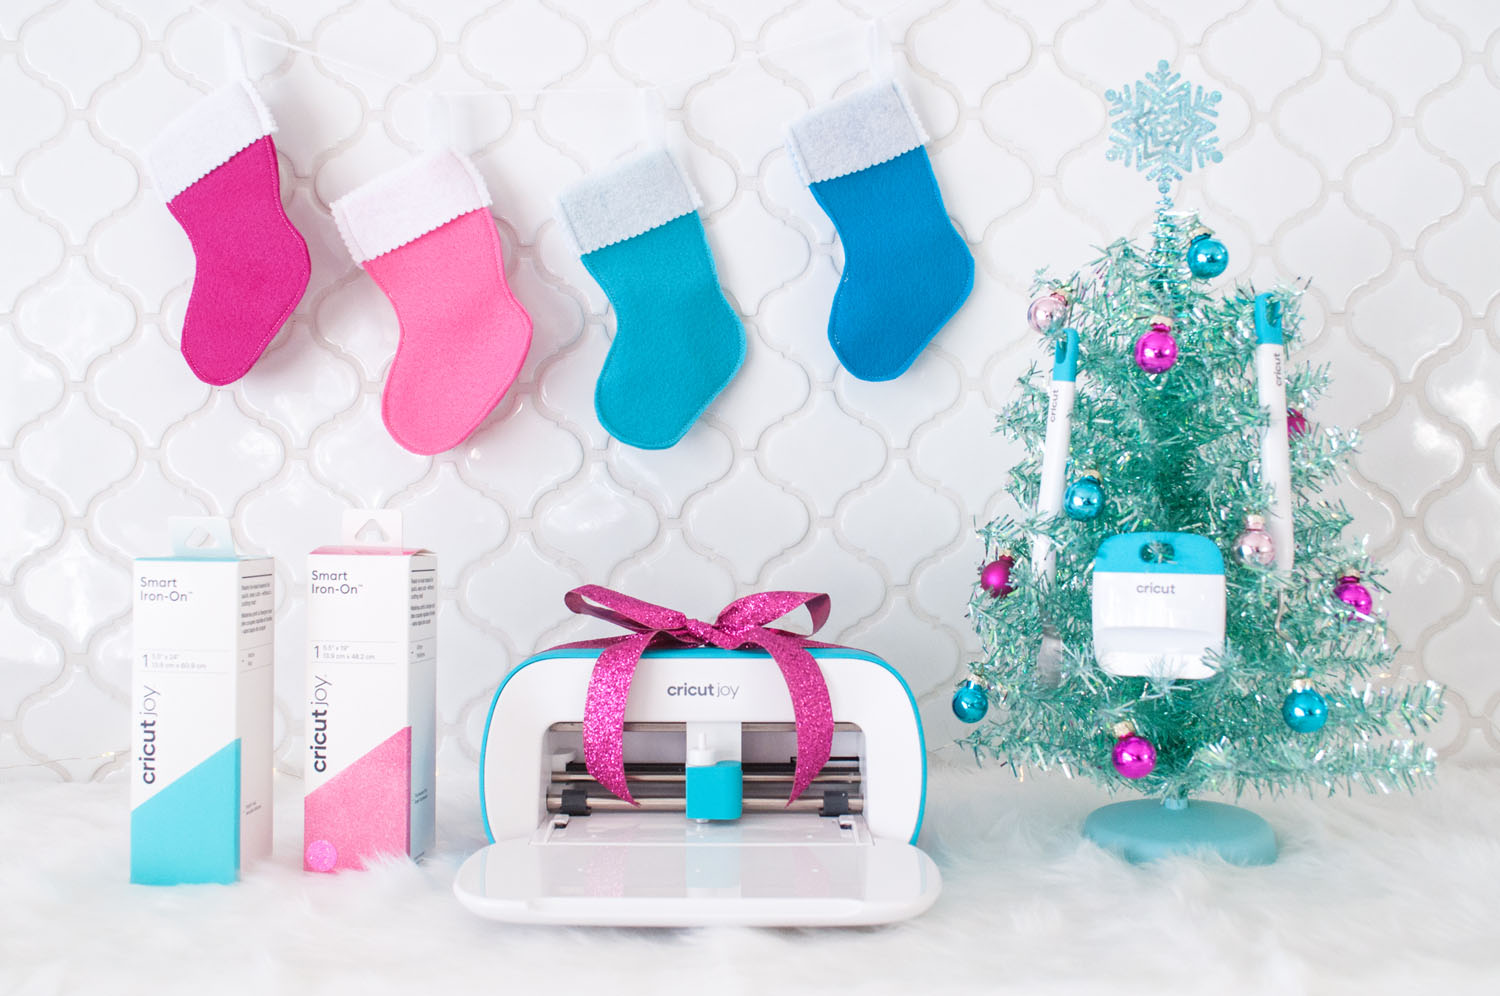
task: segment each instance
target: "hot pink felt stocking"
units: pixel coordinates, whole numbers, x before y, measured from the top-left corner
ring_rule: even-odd
[[[400,326],[400,339],[383,394],[383,419],[393,439],[407,450],[426,455],[440,453],[461,443],[497,404],[521,370],[533,334],[530,318],[514,297],[505,280],[501,248],[485,186],[469,161],[448,149],[415,161],[364,185],[332,205],[334,216],[351,255],[372,277],[394,306]]]
[[[149,150],[148,158],[157,189],[191,242],[195,260],[195,274],[181,339],[182,352],[194,374],[209,384],[224,385],[246,374],[298,304],[310,278],[310,261],[305,241],[288,220],[282,206],[276,153],[270,134],[276,129],[268,111],[248,81],[238,80],[204,99],[167,127]]]

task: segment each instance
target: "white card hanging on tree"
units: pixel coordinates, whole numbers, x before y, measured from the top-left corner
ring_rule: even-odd
[[[1146,676],[1162,679],[1198,679],[1212,676],[1217,670],[1207,658],[1221,652],[1224,644],[1226,594],[1223,556],[1214,542],[1205,537],[1186,533],[1144,532],[1111,536],[1100,544],[1093,565],[1092,623],[1095,655],[1102,669],[1117,676]]]

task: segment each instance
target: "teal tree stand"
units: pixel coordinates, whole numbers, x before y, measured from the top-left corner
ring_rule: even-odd
[[[1271,864],[1279,854],[1275,834],[1268,822],[1245,808],[1220,803],[1177,799],[1161,801],[1145,799],[1111,804],[1095,809],[1084,821],[1083,836],[1136,864],[1174,855],[1216,854],[1231,864],[1249,866]]]

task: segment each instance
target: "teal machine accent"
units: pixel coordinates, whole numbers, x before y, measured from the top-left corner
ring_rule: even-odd
[[[743,808],[743,778],[741,762],[726,760],[708,765],[688,765],[685,770],[686,818],[693,820],[732,820],[741,818]]]

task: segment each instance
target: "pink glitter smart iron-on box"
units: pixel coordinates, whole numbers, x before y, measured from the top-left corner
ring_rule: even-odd
[[[568,593],[570,607],[626,625],[633,634],[556,648],[526,659],[503,679],[490,708],[481,755],[482,820],[492,843],[467,859],[456,877],[454,891],[464,906],[485,917],[519,923],[667,926],[723,924],[795,926],[876,924],[917,916],[934,903],[942,884],[937,867],[915,844],[923,813],[926,769],[923,735],[914,700],[902,677],[885,662],[863,651],[817,643],[767,625],[803,603],[819,625],[827,614],[827,596],[774,591],[733,602],[712,625],[590,585]]]
[[[402,548],[400,512],[345,512],[342,544],[315,549],[308,557],[305,796],[304,803],[304,868],[321,872],[363,867],[366,860],[380,854],[423,856],[432,846],[435,834],[436,630],[437,558],[428,551]]]

